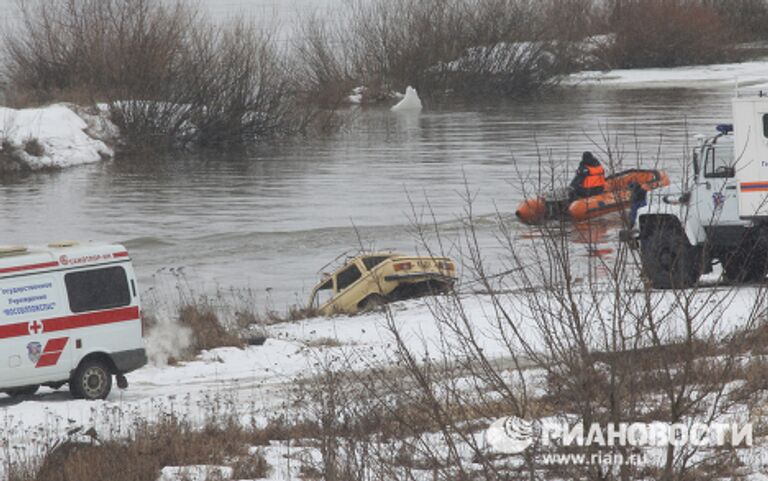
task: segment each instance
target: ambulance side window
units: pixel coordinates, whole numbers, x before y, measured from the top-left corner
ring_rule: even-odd
[[[131,304],[131,298],[127,276],[125,270],[119,266],[67,273],[65,279],[70,308],[73,313],[101,310],[125,306]]]

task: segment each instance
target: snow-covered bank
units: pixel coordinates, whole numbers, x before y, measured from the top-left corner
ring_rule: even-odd
[[[143,422],[151,423],[170,415],[198,425],[227,413],[233,414],[246,425],[260,425],[277,414],[296,414],[285,406],[291,405],[297,380],[306,379],[332,367],[323,363],[329,359],[344,359],[337,367],[362,372],[370,368],[383,367],[393,372],[398,369],[395,340],[384,315],[378,311],[354,317],[313,318],[298,322],[269,326],[270,339],[262,346],[253,346],[245,349],[221,348],[203,352],[193,361],[171,366],[148,366],[129,375],[130,389],[123,391],[115,390],[106,401],[91,402],[71,399],[65,388],[59,393],[43,387],[39,394],[21,402],[6,398],[0,399],[0,424],[4,427],[0,442],[6,449],[0,463],[0,478],[10,455],[28,459],[42,455],[52,443],[79,428],[78,433],[93,427],[102,439],[128,436],[134,427]],[[446,333],[435,316],[435,297],[392,303],[392,318],[404,343],[414,352],[439,361],[443,355],[460,360],[461,350],[454,345],[449,353],[441,340]],[[750,315],[760,290],[754,287],[734,289],[713,285],[702,286],[691,305],[698,310],[705,303],[712,312],[698,327],[705,329],[708,322],[722,322],[722,333],[738,328]],[[477,330],[475,340],[486,355],[503,370],[509,354],[509,344],[496,328],[496,309],[489,295],[469,293],[461,297],[462,309]],[[515,315],[520,328],[535,337],[537,330],[524,294],[509,293],[503,302]],[[279,445],[272,445],[266,450],[274,471],[269,479],[291,479],[291,463],[286,461]],[[654,311],[661,316],[676,303],[674,293],[654,292],[653,298]],[[609,312],[612,308],[607,295],[605,303],[598,306],[598,311]],[[675,336],[675,329],[670,325],[669,334]],[[631,304],[622,309],[632,310]]]
[[[114,154],[112,146],[117,140],[119,133],[117,128],[108,118],[108,113],[104,109],[91,111],[69,104],[56,104],[40,108],[15,109],[0,107],[0,172],[31,170],[56,169],[96,162],[112,158]]]
[[[668,87],[709,88],[715,86],[722,87],[731,85],[735,88],[737,80],[740,87],[753,89],[768,87],[768,60],[746,62],[669,68],[625,69],[620,69],[605,71],[584,71],[573,74],[565,78],[563,84],[568,85],[584,85],[593,86],[598,85],[624,87]]]

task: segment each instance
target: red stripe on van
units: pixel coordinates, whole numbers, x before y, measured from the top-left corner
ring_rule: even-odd
[[[35,366],[35,368],[47,367],[56,365],[60,357],[61,357],[62,351],[57,351],[59,352],[44,353],[41,355],[38,361]]]
[[[57,261],[53,261],[53,262],[16,266],[5,268],[0,268],[0,274],[6,273],[10,273],[29,270],[57,267],[60,265]]]
[[[29,335],[28,321],[27,322],[19,323],[0,326],[0,339],[8,338],[25,336]]]
[[[102,311],[65,317],[46,319],[42,321],[44,326],[44,332],[52,332],[70,329],[74,329],[139,319],[139,311],[138,307],[127,307],[106,311]]]
[[[57,364],[69,339],[67,336],[62,338],[57,338],[48,340],[41,356],[35,366],[36,368],[52,366]]]
[[[84,314],[42,320],[44,328],[42,333],[89,327],[139,319],[139,307],[126,307],[107,311],[101,311]],[[23,322],[14,324],[0,325],[0,339],[28,336],[31,335],[29,331],[29,322]]]
[[[127,251],[121,251],[123,252],[118,252],[113,254],[113,257],[116,258],[128,257],[129,255]]]
[[[55,351],[60,351],[64,349],[68,341],[68,337],[49,339],[47,342],[43,352],[47,353]]]

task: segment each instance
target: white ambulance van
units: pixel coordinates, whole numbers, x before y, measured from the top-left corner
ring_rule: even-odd
[[[128,387],[124,374],[147,364],[147,360],[142,335],[139,300],[135,276],[127,249],[119,245],[100,243],[81,243],[66,241],[41,247],[13,246],[0,247],[0,391],[13,396],[34,394],[41,385],[58,388],[67,382],[74,398],[103,399],[110,393],[114,375],[120,388]]]

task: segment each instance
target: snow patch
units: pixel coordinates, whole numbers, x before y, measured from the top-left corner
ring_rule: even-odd
[[[0,171],[55,169],[96,162],[114,157],[114,151],[106,144],[117,137],[117,127],[108,120],[105,114],[98,111],[90,113],[82,109],[80,116],[67,104],[57,104],[45,107],[15,110],[0,106]]]
[[[415,112],[422,110],[423,106],[421,101],[416,90],[410,86],[408,86],[405,95],[402,100],[392,107],[391,111],[400,112],[404,112],[408,111]]]
[[[164,467],[161,471],[161,475],[158,481],[205,481],[209,480],[224,481],[231,480],[233,476],[233,471],[232,467],[201,465],[191,465],[193,466],[175,467]]]
[[[603,71],[584,71],[573,74],[566,78],[564,83],[574,85],[636,86],[650,87],[654,86],[665,87],[679,86],[693,88],[709,88],[714,84],[735,86],[737,79],[740,87],[753,89],[768,86],[768,61],[753,61],[751,62],[668,68],[622,69]]]

